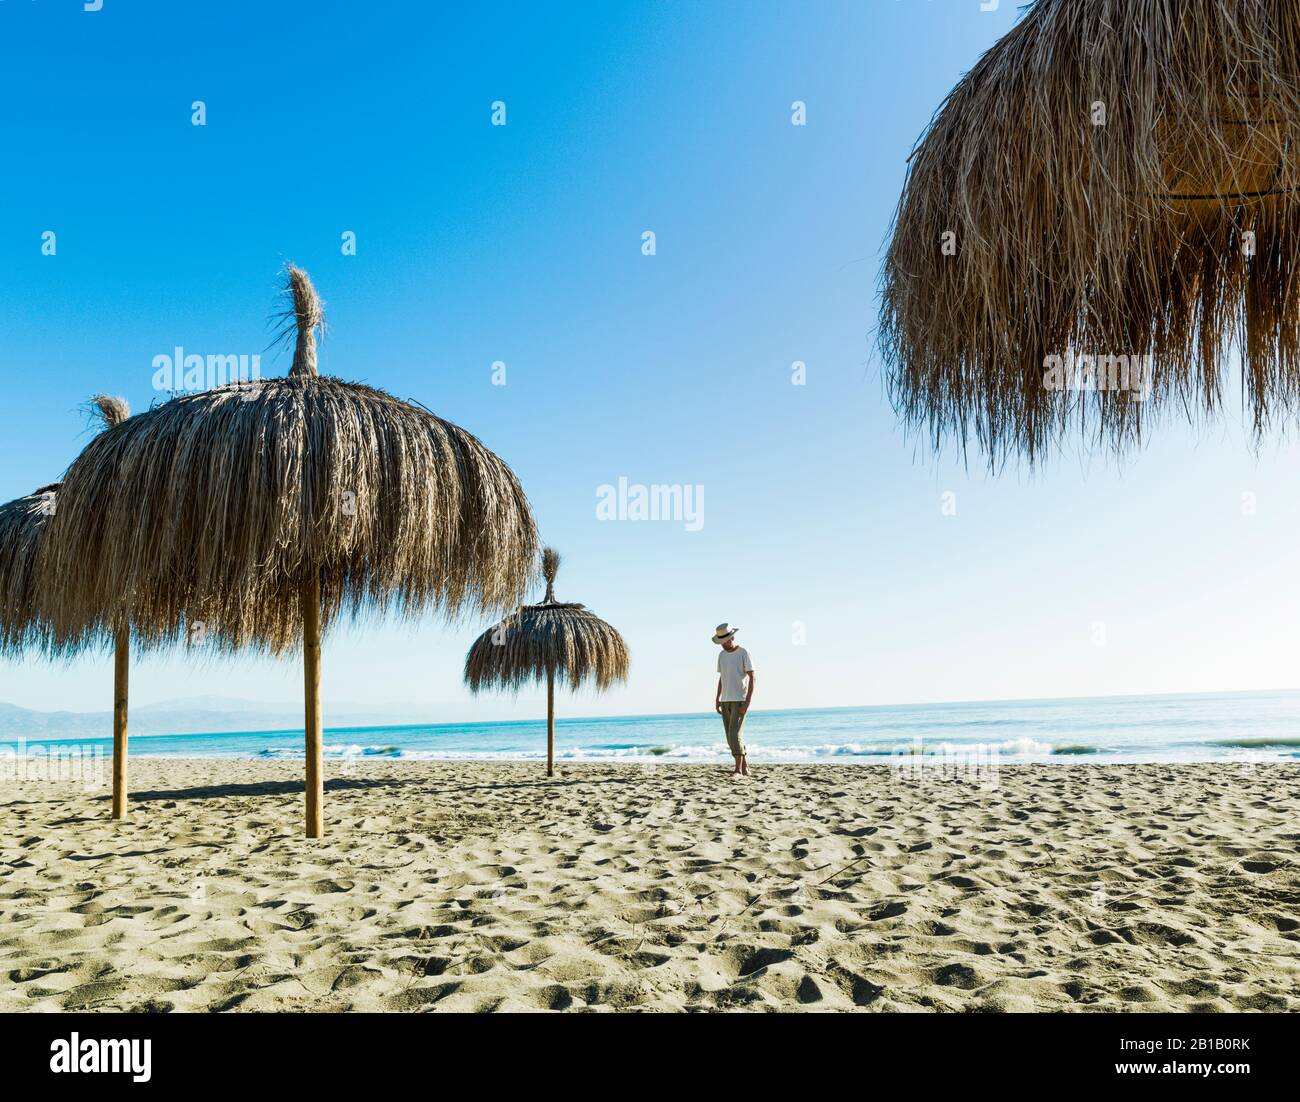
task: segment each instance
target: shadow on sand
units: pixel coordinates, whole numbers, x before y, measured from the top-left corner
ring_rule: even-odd
[[[129,792],[128,799],[134,802],[252,796],[302,795],[305,782],[295,780],[223,784],[180,789],[135,791]],[[632,778],[613,775],[606,777],[590,777],[563,779],[548,779],[427,787],[429,797],[462,795],[467,793],[537,789],[565,788],[580,785],[619,785],[631,783]],[[325,781],[324,788],[326,792],[420,785],[430,786],[429,778],[333,778]]]
[[[304,781],[271,781],[248,783],[232,783],[167,790],[130,791],[127,798],[133,802],[249,796],[301,795],[304,790]],[[325,792],[346,790],[396,787],[421,783],[420,778],[334,778],[326,781],[324,786]]]

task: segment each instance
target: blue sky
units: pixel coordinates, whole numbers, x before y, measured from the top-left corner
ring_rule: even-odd
[[[987,474],[978,456],[934,455],[896,426],[873,345],[879,260],[911,145],[950,86],[1017,18],[1013,4],[982,13],[979,0],[511,5],[105,2],[97,13],[62,0],[0,0],[0,379],[0,495],[7,500],[57,477],[89,437],[80,403],[97,390],[123,394],[139,410],[154,402],[152,358],[179,346],[203,354],[263,352],[282,263],[306,266],[328,305],[321,369],[417,400],[476,433],[520,474],[546,539],[565,553],[559,596],[584,602],[624,631],[634,655],[631,684],[604,697],[561,702],[562,714],[697,711],[712,705],[715,622],[738,622],[759,672],[757,708],[1295,686],[1299,609],[1292,565],[1300,537],[1296,447],[1274,440],[1254,454],[1234,396],[1222,421],[1194,429],[1173,422],[1123,464],[1074,450],[1035,469]],[[459,684],[464,651],[483,624],[448,627],[430,619],[414,625],[360,624],[326,639],[324,700],[420,705],[432,720],[535,715],[538,697],[467,699]],[[212,693],[273,702],[297,698],[297,663],[148,657],[132,670],[137,703]],[[101,656],[58,667],[34,661],[0,665],[0,700],[40,709],[107,709],[112,668]],[[597,520],[597,487],[618,482],[704,486],[703,524]],[[807,126],[791,126],[793,101],[807,103]],[[264,374],[286,372],[287,358],[265,356]],[[807,364],[806,386],[791,385],[791,362]],[[492,386],[492,362],[505,361],[507,385]],[[57,255],[41,255],[44,231],[57,233]],[[343,232],[356,233],[357,255],[341,255]],[[193,101],[206,104],[206,126],[191,125]],[[506,126],[490,125],[496,100],[506,102]],[[656,233],[656,255],[642,255],[645,230]]]

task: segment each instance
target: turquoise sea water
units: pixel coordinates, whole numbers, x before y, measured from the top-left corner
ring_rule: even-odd
[[[1300,691],[1118,697],[751,712],[745,730],[752,761],[883,762],[898,753],[993,752],[1001,762],[1058,761],[1128,762],[1147,761],[1300,760]],[[345,728],[325,728],[327,758],[482,759],[533,760],[545,757],[545,720],[520,722]],[[556,734],[558,758],[571,761],[621,761],[708,762],[728,759],[720,719],[714,714],[559,719]],[[131,740],[132,757],[301,758],[303,733],[299,730],[147,736]],[[107,749],[111,739],[42,739],[43,743]]]

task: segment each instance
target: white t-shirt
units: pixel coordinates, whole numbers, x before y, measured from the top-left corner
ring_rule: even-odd
[[[720,648],[717,667],[721,678],[722,690],[720,699],[724,702],[743,701],[746,696],[743,677],[754,670],[749,653],[745,648],[738,646],[730,651]]]

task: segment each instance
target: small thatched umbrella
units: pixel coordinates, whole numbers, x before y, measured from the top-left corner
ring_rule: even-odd
[[[630,654],[622,637],[613,627],[577,603],[557,603],[553,587],[560,560],[559,554],[549,546],[543,553],[543,574],[547,583],[543,603],[521,607],[516,615],[483,633],[470,648],[465,662],[465,681],[473,693],[490,688],[516,690],[529,683],[547,683],[547,776],[554,775],[554,697],[556,674],[566,679],[575,691],[587,681],[600,692],[627,678]]]
[[[909,424],[927,431],[936,445],[950,435],[964,446],[972,433],[995,463],[1015,452],[1032,459],[1075,427],[1119,447],[1135,443],[1158,412],[1170,406],[1192,417],[1217,411],[1230,348],[1239,347],[1246,395],[1257,434],[1276,416],[1294,411],[1300,394],[1300,51],[1300,4],[1280,0],[1038,0],[1014,29],[989,50],[951,92],[914,150],[883,273],[881,333],[894,404]]]
[[[0,601],[0,652],[11,656],[27,650],[41,650],[54,654],[68,654],[93,644],[95,632],[89,628],[80,636],[73,634],[58,638],[47,620],[38,576],[39,552],[51,518],[56,514],[60,484],[52,484],[0,506]],[[115,624],[111,634],[115,653],[114,674],[113,782],[111,817],[122,818],[125,810],[129,658],[131,634],[125,624]],[[123,398],[99,394],[89,401],[105,428],[110,430],[130,418],[129,406]]]
[[[48,626],[40,611],[39,589],[36,583],[36,567],[40,543],[47,520],[54,513],[58,483],[40,488],[30,494],[0,505],[0,653],[12,657],[32,649],[45,649],[48,641]]]
[[[66,473],[41,560],[41,583],[48,587],[53,630],[62,638],[101,623],[127,619],[143,644],[203,641],[223,652],[249,647],[279,654],[303,647],[306,763],[306,834],[318,838],[323,832],[322,719],[319,705],[321,633],[341,615],[385,611],[500,612],[515,606],[529,581],[536,553],[536,530],[526,497],[509,466],[463,429],[375,388],[317,375],[315,332],[323,323],[321,304],[305,272],[290,267],[285,334],[296,338],[292,369],[286,378],[234,382],[200,393],[178,396],[94,440]]]

